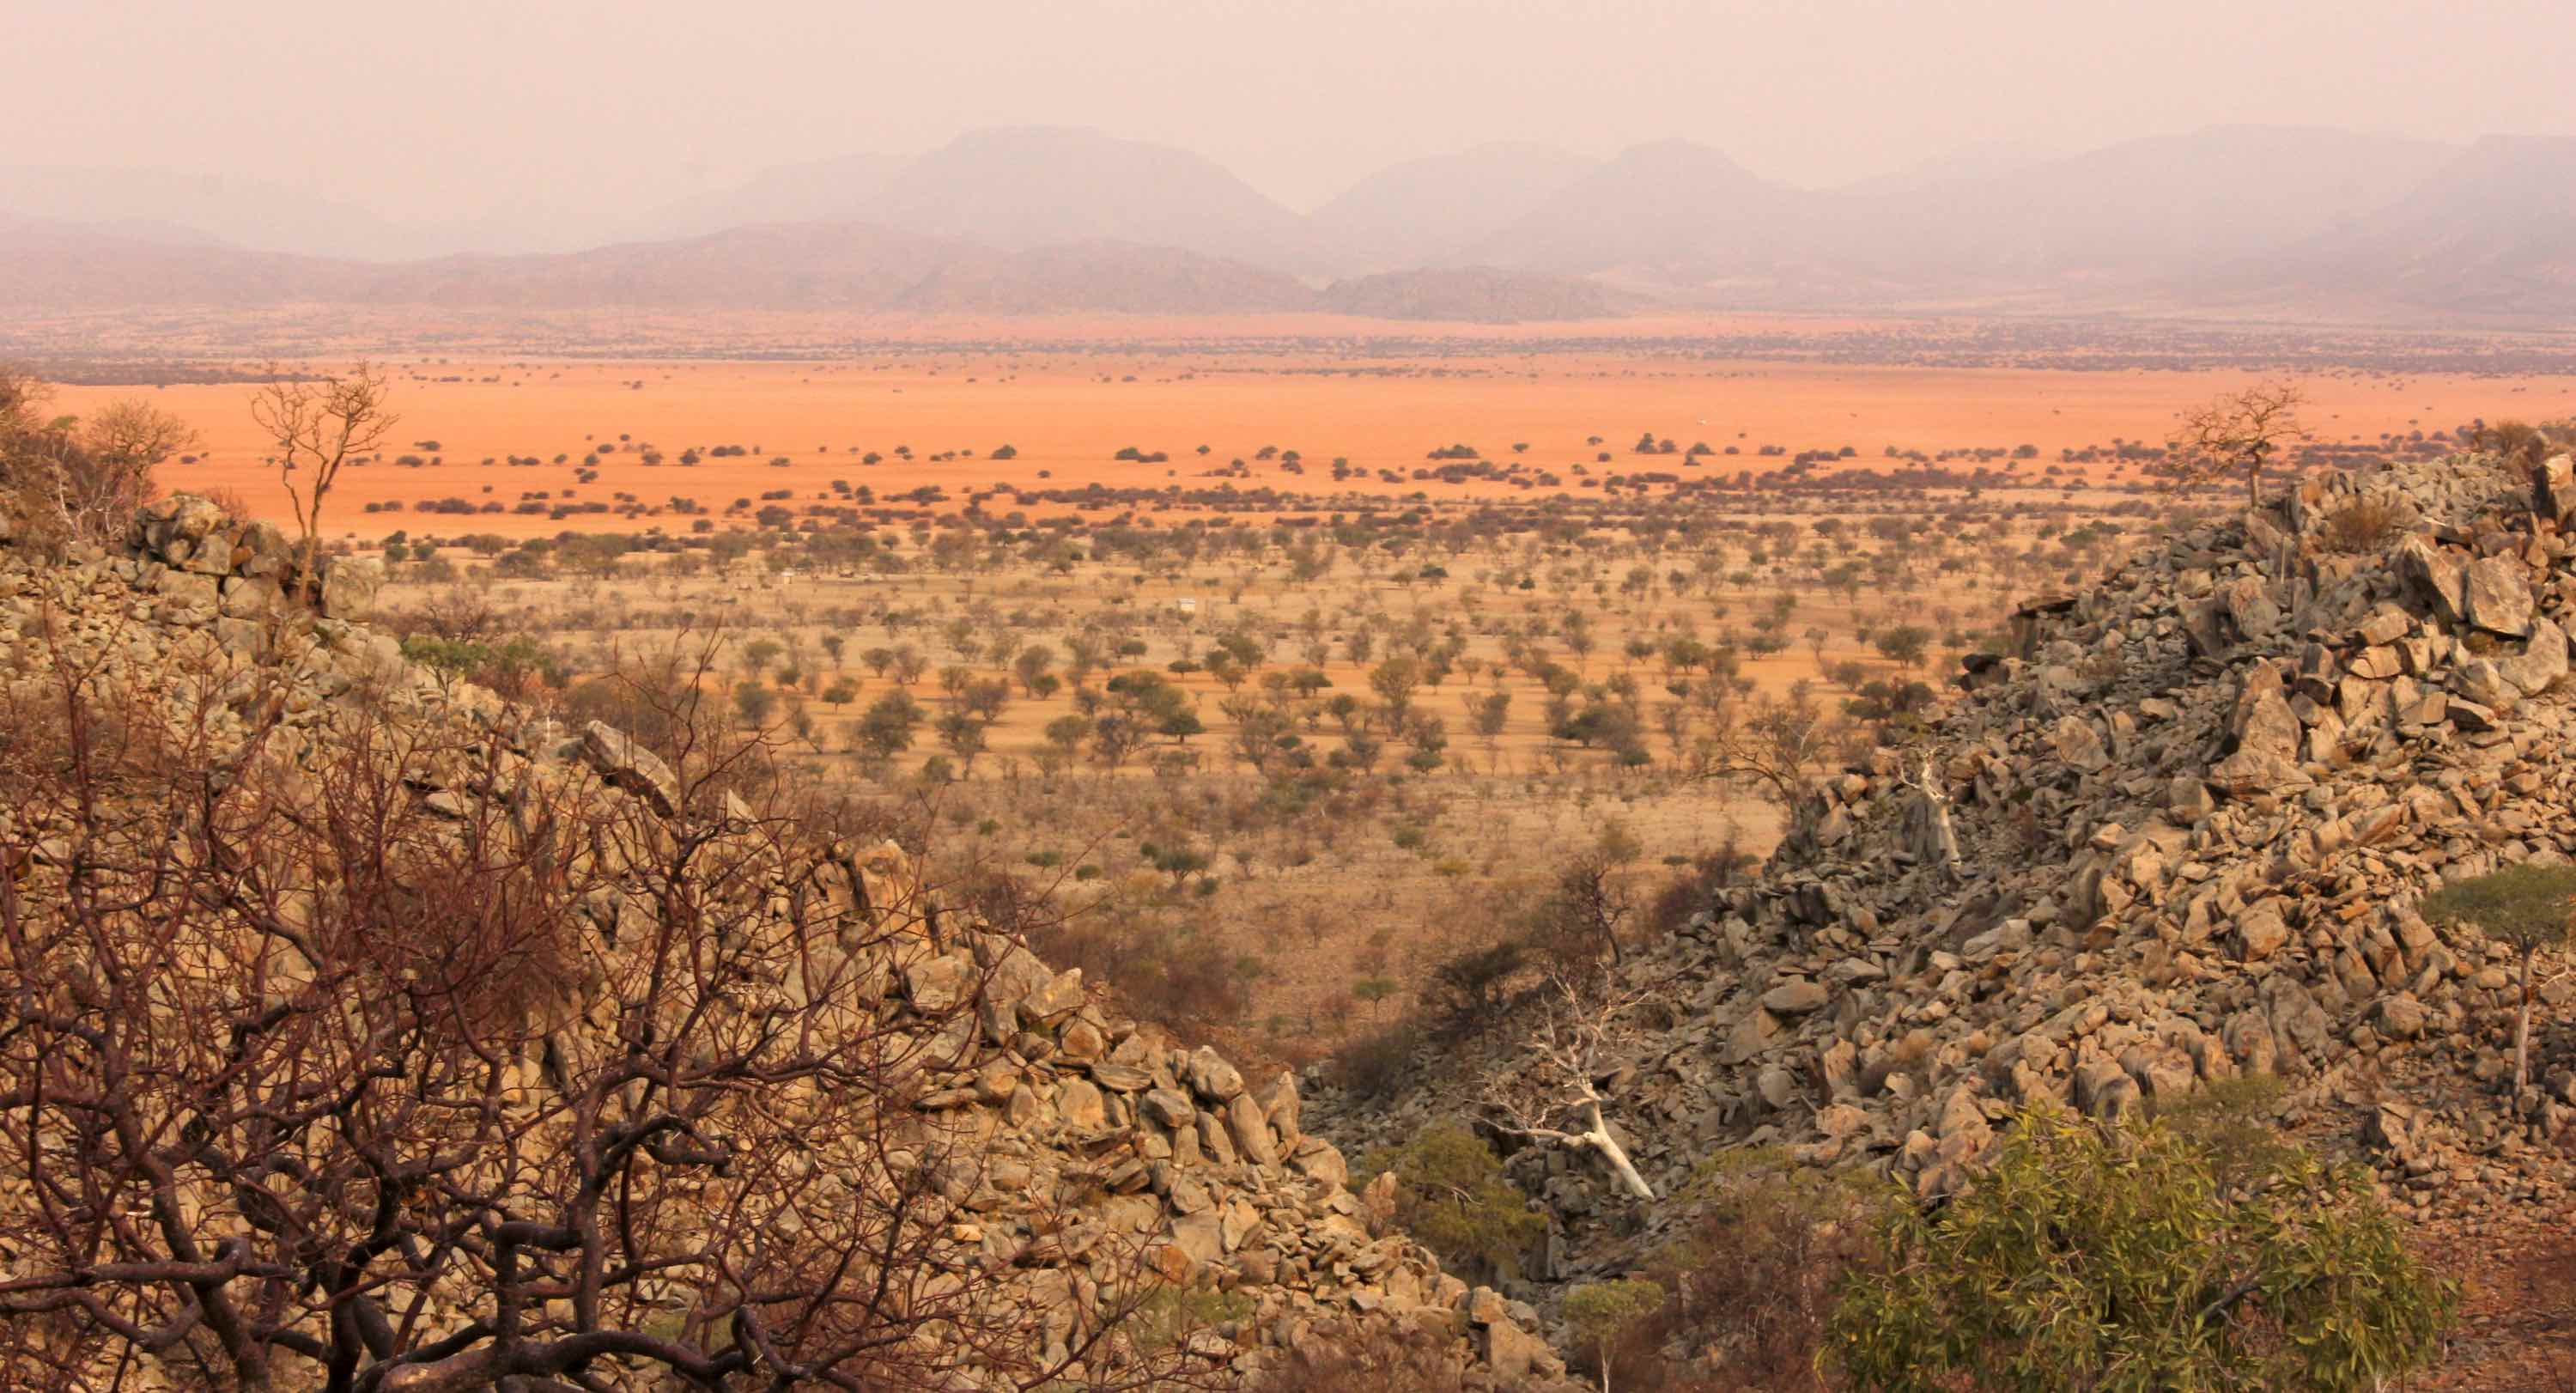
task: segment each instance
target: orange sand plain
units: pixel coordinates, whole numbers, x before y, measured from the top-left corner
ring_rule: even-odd
[[[787,487],[806,502],[842,478],[883,498],[935,482],[956,498],[996,481],[1029,487],[1215,485],[1200,472],[1271,445],[1304,453],[1302,477],[1261,461],[1235,487],[1460,497],[1511,491],[1493,483],[1455,487],[1409,479],[1429,450],[1463,440],[1504,461],[1513,442],[1530,443],[1522,461],[1577,482],[1565,466],[1592,460],[1594,434],[1615,457],[1595,474],[1640,467],[1681,472],[1679,457],[1643,461],[1624,452],[1640,432],[1744,450],[1708,466],[1725,473],[1786,463],[1753,458],[1756,446],[1856,448],[1867,465],[1886,445],[1926,450],[2035,444],[2043,451],[2162,436],[2177,412],[2246,377],[2232,372],[2088,371],[1711,363],[1511,352],[1497,344],[1491,355],[1383,362],[1212,352],[1153,355],[968,352],[829,362],[390,360],[400,421],[383,463],[347,472],[331,506],[332,534],[366,538],[387,532],[549,534],[566,529],[687,531],[686,517],[364,514],[365,503],[457,497],[515,505],[525,490],[602,503],[625,491],[653,505],[683,494],[720,513],[731,501]],[[2381,432],[2445,429],[2476,417],[2555,417],[2576,412],[2576,380],[2342,372],[2311,375],[2309,421],[2323,440],[2376,439]],[[231,488],[262,515],[285,519],[287,503],[247,409],[252,387],[61,388],[58,408],[77,413],[139,389],[199,427],[207,450],[198,463],[165,465],[164,486]],[[625,434],[666,454],[658,468],[623,450],[603,457],[600,481],[577,486],[572,471],[588,448]],[[1407,474],[1403,484],[1329,478],[1333,457]],[[744,445],[752,455],[678,466],[683,448]],[[442,466],[404,469],[390,461],[435,439]],[[483,458],[560,454],[572,462],[514,469]],[[1165,465],[1111,461],[1127,445],[1171,454]],[[970,448],[979,457],[934,464],[928,454]],[[980,457],[1006,442],[1020,452],[1009,462]],[[857,457],[871,449],[888,457],[872,468]]]

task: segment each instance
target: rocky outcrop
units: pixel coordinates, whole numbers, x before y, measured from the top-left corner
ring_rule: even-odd
[[[568,736],[476,688],[410,667],[391,638],[346,620],[373,592],[368,570],[344,559],[324,570],[321,611],[286,601],[294,560],[274,528],[231,523],[209,504],[182,496],[157,505],[139,520],[129,549],[50,563],[0,547],[0,681],[26,682],[69,661],[98,683],[190,714],[208,734],[208,759],[264,759],[289,772],[363,723],[429,732],[476,757],[447,773],[407,774],[403,786],[437,817],[548,838],[575,807],[621,809],[704,841],[738,869],[722,893],[748,906],[827,903],[863,933],[886,1022],[919,1037],[906,1093],[919,1125],[981,1140],[979,1174],[940,1197],[959,1259],[1008,1276],[1033,1348],[1061,1357],[1072,1317],[1066,1296],[1114,1279],[1117,1254],[1142,1254],[1163,1281],[1235,1292],[1247,1313],[1192,1338],[1221,1369],[1247,1375],[1334,1332],[1380,1326],[1446,1341],[1473,1385],[1560,1376],[1564,1368],[1494,1294],[1449,1276],[1420,1244],[1372,1230],[1338,1149],[1306,1128],[1294,1077],[1251,1078],[1211,1049],[1185,1049],[1161,1028],[1120,1015],[1074,971],[1058,972],[964,913],[935,906],[896,846],[866,848],[744,831],[739,803],[697,807],[672,768],[618,730],[596,723]],[[648,910],[603,890],[593,912],[611,952],[628,917]],[[41,847],[46,835],[0,808],[0,840]],[[514,1065],[512,1087],[537,1097],[546,1083],[544,1060]],[[564,1006],[563,1051],[576,1051],[587,1010],[579,1001]]]
[[[2153,540],[2092,593],[2025,610],[2008,651],[1969,664],[1960,695],[1920,743],[1822,780],[1820,815],[1848,828],[1839,838],[1785,843],[1761,878],[1728,892],[1671,942],[1625,956],[1617,985],[1660,1003],[1672,1025],[1628,1039],[1611,1113],[1646,1176],[1670,1192],[1716,1149],[1778,1145],[1812,1165],[1869,1167],[1929,1196],[1958,1186],[2017,1104],[2051,1099],[2106,1117],[2157,1107],[2239,1073],[2281,1078],[2280,1123],[2371,1159],[2401,1204],[2458,1217],[2565,1192],[2576,1176],[2555,1139],[2576,1122],[2576,1039],[2548,1024],[2576,995],[2563,978],[2546,988],[2531,1091],[2511,1095],[2509,951],[2419,915],[2416,901],[2447,878],[2576,853],[2576,700],[2567,681],[2576,604],[2576,532],[2564,459],[2532,472],[2463,457],[2369,478],[2310,481],[2274,510]],[[1688,1217],[1686,1205],[1633,1206],[1599,1167],[1525,1152],[1513,1170],[1559,1217],[1557,1277],[1609,1271]],[[2397,494],[2417,529],[2379,556],[2333,554],[2303,530],[2361,489]],[[1360,1114],[1321,1099],[1321,1124],[1354,1145],[1403,1134],[1439,1103],[1428,1097]],[[1955,875],[1926,856],[1919,805],[1927,781],[1943,790],[1960,854]]]
[[[317,586],[307,586],[297,547],[273,525],[233,519],[212,503],[195,495],[177,494],[148,505],[136,516],[128,541],[134,554],[163,568],[158,578],[165,592],[210,597],[228,617],[255,619],[282,613],[292,600],[311,605],[328,617],[344,620],[365,619],[384,578],[382,563],[373,557],[323,557]]]

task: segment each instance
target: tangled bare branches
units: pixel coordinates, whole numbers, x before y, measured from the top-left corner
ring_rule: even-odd
[[[0,1367],[11,1387],[86,1389],[148,1364],[178,1386],[354,1390],[1163,1386],[1206,1364],[1188,1349],[1125,1349],[1120,1327],[1156,1288],[1142,1247],[1109,1261],[1133,1280],[1066,1281],[1037,1329],[1017,1301],[1010,1257],[983,1249],[968,1201],[1016,1184],[988,1138],[916,1107],[927,1077],[974,1027],[972,982],[927,1017],[894,1009],[890,982],[928,927],[904,905],[873,904],[857,869],[790,858],[785,823],[735,803],[727,816],[667,819],[591,785],[582,771],[535,779],[505,743],[453,728],[354,720],[315,740],[259,680],[213,655],[141,696],[60,646],[51,672],[0,695],[0,1245]]]

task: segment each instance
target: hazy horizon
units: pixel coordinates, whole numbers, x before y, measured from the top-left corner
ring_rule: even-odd
[[[408,227],[440,228],[503,251],[587,243],[626,214],[726,188],[775,166],[855,155],[916,156],[981,127],[1079,126],[1199,153],[1301,214],[1390,163],[1497,142],[1542,143],[1596,159],[1648,140],[1683,139],[1716,147],[1760,176],[1803,187],[1832,187],[1943,162],[2042,157],[2217,125],[2312,126],[2458,142],[2486,133],[2576,135],[2576,115],[2560,94],[2576,34],[2554,7],[2520,0],[2464,12],[2398,0],[2246,7],[2196,0],[2094,13],[2025,0],[1923,6],[1847,1],[1705,7],[1626,0],[1584,5],[1318,0],[1291,8],[1234,3],[959,4],[864,13],[806,2],[753,13],[668,4],[445,7],[434,22],[288,0],[241,11],[158,14],[146,25],[114,7],[39,0],[19,6],[0,111],[20,137],[0,165],[132,169],[284,187]]]

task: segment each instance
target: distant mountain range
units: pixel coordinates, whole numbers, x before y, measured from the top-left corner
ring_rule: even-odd
[[[338,302],[381,305],[789,309],[1014,315],[1096,312],[1215,314],[1285,311],[1484,321],[1592,318],[1651,307],[2145,309],[2383,318],[2562,318],[2576,311],[2576,138],[2490,137],[2467,146],[2312,129],[2228,126],[2055,157],[1993,151],[1842,189],[1804,189],[1762,178],[1707,145],[1663,140],[1600,161],[1537,145],[1496,145],[1388,166],[1303,216],[1194,153],[1070,128],[1018,127],[975,132],[914,160],[865,154],[771,170],[729,190],[632,214],[630,240],[558,255],[406,257],[417,237],[343,206],[255,185],[163,175],[119,181],[107,171],[0,170],[0,305],[49,308]],[[307,228],[313,255],[253,249],[279,217]]]

